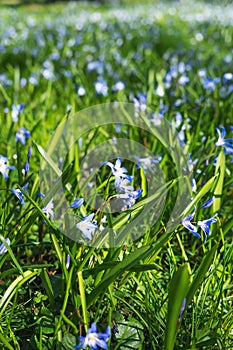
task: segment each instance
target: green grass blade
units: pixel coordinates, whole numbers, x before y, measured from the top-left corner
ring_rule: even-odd
[[[194,295],[201,283],[210,266],[217,248],[217,245],[211,249],[203,259],[196,273],[190,286],[189,290],[187,294],[186,301],[187,299],[187,305],[190,303]]]
[[[38,271],[33,271],[28,270],[23,273],[23,275],[18,276],[11,284],[7,289],[0,301],[0,317],[1,317],[7,306],[14,295],[21,285],[34,276],[38,274]]]
[[[186,216],[193,208],[193,207],[205,194],[211,190],[214,185],[216,180],[218,176],[218,174],[217,174],[211,178],[206,182],[202,188],[197,194],[191,202],[184,211],[183,210],[182,216]]]
[[[214,213],[218,212],[221,207],[221,203],[222,199],[221,200],[222,195],[224,179],[225,171],[225,154],[223,149],[222,149],[218,157],[216,168],[216,174],[219,173],[218,181],[217,182],[214,193],[215,199],[213,205],[213,211]]]
[[[3,349],[15,350],[14,349],[8,342],[2,334],[0,332],[0,345],[2,343],[6,348]]]
[[[51,282],[48,275],[47,271],[43,268],[41,271],[40,276],[42,280],[43,284],[44,287],[50,303],[51,307],[53,307],[54,303],[54,293]]]
[[[189,284],[189,276],[188,269],[186,265],[185,265],[181,267],[180,266],[179,270],[174,273],[170,285],[168,299],[168,306],[167,319],[165,335],[165,350],[173,350],[175,342],[177,328],[177,324],[182,304],[187,293],[188,288]]]
[[[21,275],[23,275],[23,270],[21,266],[19,264],[16,258],[13,253],[11,248],[7,243],[4,237],[0,234],[0,239],[4,244],[7,249],[9,254],[11,258],[18,270]]]

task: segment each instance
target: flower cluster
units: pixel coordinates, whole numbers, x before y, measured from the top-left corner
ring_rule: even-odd
[[[128,170],[124,167],[121,166],[122,162],[120,158],[117,158],[115,164],[109,162],[105,162],[102,164],[110,167],[112,171],[112,175],[114,176],[114,190],[116,193],[112,195],[109,195],[108,201],[115,199],[120,200],[121,208],[121,212],[128,209],[135,204],[136,200],[142,195],[142,189],[135,189],[132,185],[133,176],[127,174]],[[104,228],[104,224],[106,220],[106,215],[101,220],[98,227],[97,222],[94,217],[96,214],[92,213],[86,216],[80,221],[76,224],[76,228],[77,228],[83,233],[84,237],[90,240],[93,239],[95,233],[98,228],[101,232]],[[78,198],[71,203],[70,208],[78,208],[83,204],[84,200],[83,198]]]
[[[210,225],[213,223],[217,222],[216,218],[217,214],[208,219],[196,222],[197,223],[191,222],[193,219],[196,212],[196,207],[195,207],[192,213],[183,219],[181,223],[186,228],[194,235],[198,238],[199,238],[200,240],[201,236],[198,232],[198,227],[199,227],[203,230],[205,238],[204,240],[206,241],[207,237],[207,235],[210,235],[211,233]],[[208,200],[206,203],[208,202],[206,205],[209,205],[209,202]],[[195,225],[196,223],[196,227]]]
[[[110,198],[117,198],[123,200],[123,205],[121,209],[122,211],[128,209],[133,205],[135,204],[136,199],[138,199],[142,194],[142,189],[138,188],[140,189],[135,190],[131,183],[134,177],[131,175],[127,175],[128,170],[126,168],[122,167],[121,166],[121,162],[122,164],[121,158],[117,158],[115,165],[113,163],[109,162],[105,162],[104,164],[108,166],[112,169],[112,174],[115,178],[115,188],[118,193]]]

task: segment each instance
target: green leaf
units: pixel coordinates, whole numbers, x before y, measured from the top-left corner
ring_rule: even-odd
[[[43,285],[46,291],[46,293],[48,296],[49,301],[51,306],[55,305],[54,304],[54,293],[50,279],[46,270],[44,269],[43,268],[40,274],[41,280],[42,278]]]
[[[4,349],[14,350],[14,349],[8,342],[2,334],[0,332],[0,345],[3,344],[5,346]]]
[[[215,182],[217,177],[218,177],[218,174],[217,174],[214,176],[209,180],[208,180],[202,188],[197,194],[191,202],[183,212],[181,216],[183,217],[187,215],[188,214],[190,210],[192,210],[194,205],[208,192],[210,191]]]
[[[216,185],[214,193],[215,199],[213,203],[213,211],[214,213],[218,211],[221,207],[221,200],[223,187],[225,171],[225,154],[223,149],[222,149],[218,157],[215,173],[217,174],[218,173],[220,174]]]
[[[187,294],[186,301],[187,305],[189,304],[198,288],[200,285],[205,275],[209,268],[212,261],[217,248],[217,245],[215,245],[207,254],[203,259],[198,269],[190,286],[189,290]]]
[[[143,329],[141,323],[136,319],[132,317],[128,317],[130,318],[124,321],[118,322],[117,323],[117,327],[118,331],[116,339],[118,341],[116,347],[115,345],[115,349],[142,349],[141,345],[142,346],[144,338]]]
[[[7,306],[12,298],[16,292],[20,287],[23,284],[28,280],[34,276],[38,274],[38,271],[33,271],[28,270],[28,271],[23,272],[23,274],[17,277],[11,284],[7,289],[0,301],[0,317],[1,317]]]
[[[87,308],[93,303],[104,290],[106,290],[109,285],[121,274],[128,268],[128,269],[138,262],[151,248],[151,247],[146,246],[140,248],[126,256],[123,261],[121,261],[107,273],[102,281],[97,286],[88,297],[87,300]]]
[[[106,270],[110,268],[112,268],[119,264],[119,262],[117,261],[108,261],[110,262],[105,262],[101,264],[97,265],[95,265],[95,268],[89,268],[85,270],[83,270],[83,275],[85,278],[89,276],[90,275],[94,276],[98,274],[101,271]],[[156,269],[156,265],[154,264],[136,264],[131,267],[126,267],[126,271],[140,272],[145,271]]]
[[[186,296],[189,284],[189,276],[187,264],[179,268],[173,275],[170,285],[168,299],[168,306],[167,319],[165,335],[165,350],[173,350],[175,342],[176,337],[177,325],[178,320],[182,304]]]
[[[61,343],[58,344],[58,350],[73,350],[75,345],[77,344],[76,337],[74,335],[70,334],[66,334],[63,338]]]
[[[6,247],[11,258],[18,270],[21,275],[23,275],[23,270],[21,266],[19,264],[14,254],[13,253],[11,248],[7,243],[4,237],[0,234],[0,239],[3,243],[5,247]]]
[[[167,242],[174,233],[167,233],[162,236],[154,245],[148,246],[144,246],[139,248],[135,251],[131,253],[122,261],[118,262],[118,264],[107,273],[105,274],[103,279],[91,293],[87,298],[87,309],[95,302],[99,295],[103,293],[111,283],[115,281],[117,277],[123,273],[128,269],[128,270],[132,268],[136,265],[138,265],[139,261],[144,259],[150,255],[150,254],[154,254],[162,248]]]

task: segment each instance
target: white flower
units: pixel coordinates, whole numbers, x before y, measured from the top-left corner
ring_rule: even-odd
[[[54,206],[53,199],[50,200],[50,201],[42,210],[48,218],[54,219]]]
[[[84,237],[90,240],[93,238],[94,234],[95,231],[98,227],[95,221],[93,221],[94,213],[93,213],[88,216],[84,217],[81,221],[76,224],[76,227],[83,233]]]

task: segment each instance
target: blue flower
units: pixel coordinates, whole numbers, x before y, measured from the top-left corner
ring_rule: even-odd
[[[43,198],[46,196],[42,193],[40,192],[39,191],[37,195],[39,196],[37,197]]]
[[[66,259],[66,269],[68,270],[70,266],[70,256],[71,255],[67,254]]]
[[[24,128],[21,128],[17,131],[16,136],[16,141],[19,142],[17,141],[21,142],[21,144],[25,145],[26,141],[26,139],[30,138],[30,136],[31,136],[29,131],[28,130]]]
[[[5,243],[1,243],[0,246],[0,256],[7,252],[7,249],[5,245],[3,244]],[[11,243],[9,238],[6,238],[6,242],[10,247],[10,243]]]
[[[226,131],[226,130],[222,125],[221,127],[222,131],[221,132],[219,128],[216,128],[218,135],[219,136],[217,142],[216,141],[215,146],[223,146],[225,151],[228,149],[232,151],[233,151],[233,144],[230,143],[233,143],[233,138],[231,138],[225,139]]]
[[[137,119],[140,115],[140,113],[144,113],[146,111],[147,105],[147,96],[144,94],[140,94],[142,93],[138,94],[138,100],[137,98],[133,98],[133,102],[135,111],[135,116]]]
[[[54,208],[53,197],[48,203],[42,210],[48,218],[53,219],[54,219]]]
[[[197,227],[192,224],[191,221],[195,215],[196,207],[194,207],[194,211],[188,216],[181,221],[182,225],[195,235],[197,237],[200,239],[201,237],[199,233],[197,231]],[[216,218],[215,218],[217,214],[214,215],[214,216],[208,219],[200,221],[199,221],[195,224],[200,227],[204,232],[205,236],[205,242],[207,238],[207,235],[210,235],[211,233],[210,227],[209,227],[212,223],[217,222]]]
[[[210,78],[204,78],[203,83],[203,85],[204,89],[212,91],[216,90],[215,89],[215,85],[220,82],[220,78],[218,77],[214,79]]]
[[[96,82],[95,83],[95,89],[98,95],[108,96],[108,89],[107,82],[105,80],[101,79],[100,79]]]
[[[115,83],[112,88],[114,92],[115,91],[120,91],[124,89],[125,87],[125,83],[121,81],[119,81]]]
[[[193,218],[195,214],[196,208],[197,207],[195,207],[192,213],[186,217],[181,221],[182,225],[186,228],[194,235],[198,238],[200,239],[201,237],[199,233],[198,234],[197,229],[191,222],[191,221]]]
[[[137,189],[139,190],[127,191],[125,193],[117,195],[115,196],[121,199],[123,199],[124,204],[122,208],[120,209],[123,211],[127,209],[128,209],[135,204],[136,199],[137,199],[141,196],[143,191],[142,189]]]
[[[83,233],[84,237],[90,240],[93,238],[95,231],[98,227],[95,221],[93,221],[94,213],[93,213],[88,216],[85,216],[81,221],[76,224],[76,227]]]
[[[24,165],[25,174],[27,174],[29,172],[30,166],[28,161],[26,161]]]
[[[117,122],[115,125],[115,129],[116,133],[120,133],[121,132],[122,124],[123,123]]]
[[[122,193],[132,191],[134,190],[134,187],[129,183],[132,181],[127,178],[123,178],[121,179],[120,179],[117,185],[117,190]]]
[[[186,298],[184,298],[183,302],[181,307],[179,316],[178,321],[180,323],[182,319],[183,315],[186,305]]]
[[[136,166],[138,168],[142,167],[145,172],[149,171],[147,170],[149,169],[153,171],[155,171],[156,170],[154,166],[155,164],[159,164],[160,160],[161,162],[162,157],[163,156],[159,155],[154,159],[150,157],[141,158],[137,156],[134,156],[135,160],[138,162]]]
[[[105,332],[106,333],[97,333],[97,327],[95,322],[91,323],[91,328],[88,329],[88,332],[86,336],[79,336],[80,342],[81,343],[74,347],[75,348],[82,349],[86,349],[87,345],[88,346],[93,350],[98,350],[99,348],[103,349],[107,349],[108,347],[107,341],[108,341],[111,335],[110,331],[110,327],[108,326]]]
[[[83,198],[79,198],[75,200],[70,204],[70,206],[68,207],[77,209],[78,208],[83,204],[84,200]]]
[[[84,87],[82,86],[79,87],[77,92],[79,96],[84,96],[86,93],[86,91]]]
[[[182,86],[186,85],[190,80],[187,76],[183,75],[178,79],[178,84]]]
[[[192,190],[194,192],[196,192],[197,188],[197,186],[195,178],[193,178],[191,182]]]
[[[228,81],[233,81],[233,74],[231,73],[225,73],[223,76],[224,79]]]
[[[23,104],[25,103],[20,103],[22,104],[14,105],[13,103],[12,107],[12,111],[11,114],[13,122],[17,122],[18,120],[18,118],[20,114],[23,110],[25,105]]]
[[[8,158],[0,154],[0,174],[1,172],[5,180],[8,179],[9,176],[8,175],[7,170],[12,170],[16,168],[13,166],[9,166],[7,165],[8,159]]]
[[[122,178],[124,179],[120,179],[117,189],[120,193],[113,196],[112,195],[112,199],[114,197],[123,200],[124,205],[123,206],[121,209],[122,211],[128,209],[135,204],[136,199],[138,199],[142,194],[143,190],[139,188],[138,190],[134,190],[134,187],[129,183],[133,180],[132,179],[128,180],[127,178]]]
[[[30,146],[28,147],[28,151],[27,155],[28,161],[30,160],[32,153],[32,146]]]
[[[205,242],[207,238],[208,237],[206,236],[211,234],[210,225],[213,223],[217,222],[216,218],[215,218],[217,214],[214,215],[214,216],[208,219],[202,221],[198,221],[197,224],[204,232],[205,236]]]
[[[19,200],[21,205],[24,205],[25,203],[23,196],[24,198],[24,196],[20,189],[12,189],[10,190]],[[24,190],[26,190],[29,184],[28,182],[24,187],[21,188]]]
[[[201,208],[207,208],[211,206],[214,201],[215,197],[213,196],[205,202],[202,206]]]
[[[127,175],[125,174],[129,171],[124,167],[121,167],[122,160],[120,159],[122,158],[117,158],[115,165],[113,163],[109,162],[104,162],[103,165],[107,165],[107,166],[111,167],[112,171],[112,175],[115,176],[115,187],[118,188],[122,178],[125,178],[129,180],[130,181],[132,180],[132,176]]]

